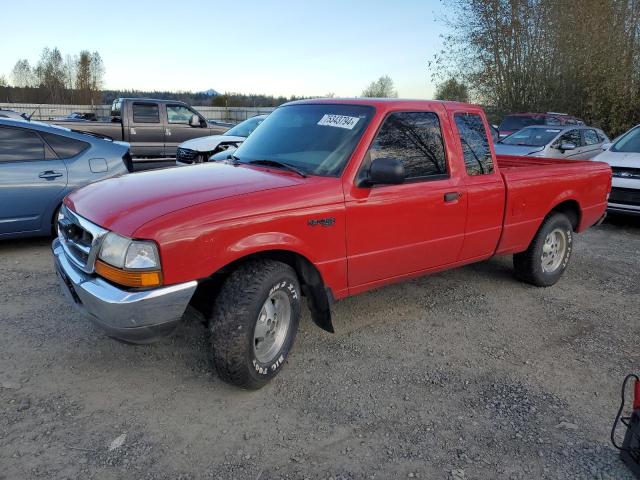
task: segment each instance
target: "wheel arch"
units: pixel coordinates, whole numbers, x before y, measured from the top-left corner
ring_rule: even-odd
[[[576,200],[572,199],[567,199],[557,204],[551,209],[549,213],[545,218],[554,213],[561,213],[567,216],[572,226],[574,232],[579,230],[582,219],[582,211],[580,205]]]
[[[300,286],[308,304],[314,323],[327,332],[334,333],[331,316],[330,306],[333,301],[333,295],[331,289],[326,286],[321,273],[313,263],[305,255],[291,249],[281,248],[268,248],[245,254],[229,262],[211,274],[211,276],[201,281],[195,293],[192,301],[193,305],[207,317],[220,288],[230,273],[246,262],[254,260],[263,259],[278,261],[286,264],[293,268],[300,282]]]

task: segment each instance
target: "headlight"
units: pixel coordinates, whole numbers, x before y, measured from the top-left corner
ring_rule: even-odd
[[[138,241],[110,232],[104,238],[95,268],[97,273],[107,279],[119,284],[132,287],[148,287],[162,285],[162,278],[160,260],[156,244],[151,241]]]
[[[124,268],[125,258],[129,247],[132,241],[128,238],[124,237],[112,232],[107,234],[103,240],[99,256],[100,259],[115,267]]]

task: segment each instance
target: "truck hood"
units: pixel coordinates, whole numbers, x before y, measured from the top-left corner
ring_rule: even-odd
[[[130,237],[139,227],[152,220],[172,212],[198,204],[249,193],[298,185],[301,180],[285,172],[272,172],[256,168],[218,163],[207,163],[185,168],[172,168],[131,174],[94,183],[75,191],[65,198],[65,204],[81,216],[102,227]]]
[[[529,155],[534,153],[539,152],[545,148],[542,146],[535,146],[513,145],[508,145],[499,143],[495,143],[494,146],[496,154],[501,155],[511,155],[522,156]]]
[[[197,138],[186,141],[180,144],[178,148],[185,148],[200,152],[209,152],[215,150],[219,144],[225,142],[242,143],[245,139],[245,137],[226,135],[216,135]]]

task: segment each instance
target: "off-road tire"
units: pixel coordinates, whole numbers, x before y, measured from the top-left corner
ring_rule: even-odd
[[[244,389],[259,389],[268,383],[281,369],[292,347],[299,323],[301,290],[295,271],[288,265],[281,262],[269,260],[257,260],[245,263],[232,272],[226,280],[217,296],[209,322],[210,338],[212,349],[212,360],[219,377],[229,383]],[[266,364],[258,361],[254,349],[254,330],[264,303],[276,290],[282,290],[288,297],[291,308],[289,327],[283,344],[273,360]]]
[[[553,285],[559,280],[567,266],[572,252],[573,232],[572,226],[567,216],[561,213],[553,213],[546,218],[543,222],[527,250],[513,256],[513,261],[515,276],[522,281],[540,287],[545,287]],[[559,229],[564,234],[566,241],[566,247],[560,263],[556,269],[552,272],[544,271],[542,257],[544,244],[549,234]]]

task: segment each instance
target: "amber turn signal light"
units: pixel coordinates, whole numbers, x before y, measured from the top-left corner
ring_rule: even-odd
[[[137,288],[144,288],[162,285],[162,275],[160,271],[128,271],[117,268],[107,264],[101,260],[97,260],[95,264],[95,270],[97,274],[106,279],[120,285]]]

